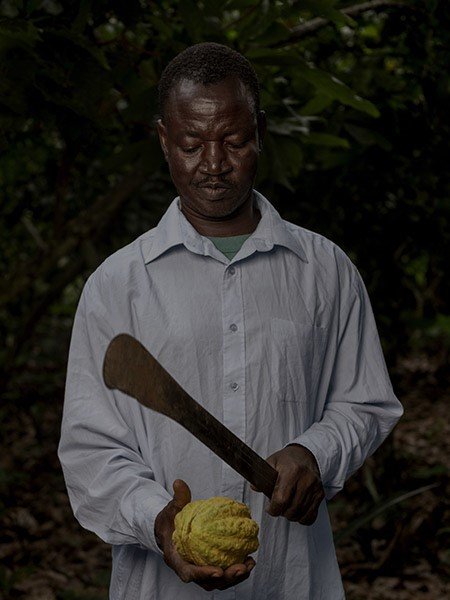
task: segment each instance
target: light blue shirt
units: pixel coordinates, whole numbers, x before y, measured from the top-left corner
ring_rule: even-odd
[[[199,234],[179,210],[179,198],[174,199],[158,225],[107,258],[86,281],[75,316],[69,354],[61,437],[58,451],[72,508],[81,525],[112,545],[111,600],[196,600],[205,599],[262,600],[341,600],[344,596],[325,499],[315,523],[310,527],[266,514],[267,498],[249,489],[249,484],[181,426],[166,417],[142,407],[137,401],[104,385],[101,368],[107,346],[114,336],[125,331],[140,340],[187,392],[264,458],[292,442],[302,444],[316,456],[328,500],[342,488],[345,481],[384,440],[404,412],[391,386],[368,294],[357,268],[337,245],[323,236],[283,220],[270,202],[255,190],[254,195],[262,220],[231,261],[206,237]],[[257,564],[247,581],[227,590],[206,592],[194,583],[184,584],[165,563],[154,537],[154,518],[172,498],[172,483],[177,477],[186,480],[195,499],[224,495],[246,503],[260,527],[260,548],[253,555]]]

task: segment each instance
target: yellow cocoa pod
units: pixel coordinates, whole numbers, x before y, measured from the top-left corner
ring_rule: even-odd
[[[175,516],[175,529],[172,536],[173,543],[182,558],[188,562],[201,566],[217,566],[224,569],[234,564],[241,563],[250,554],[258,549],[259,545],[258,538],[259,526],[251,517],[248,507],[244,504],[225,497],[212,497],[212,498],[190,502]]]

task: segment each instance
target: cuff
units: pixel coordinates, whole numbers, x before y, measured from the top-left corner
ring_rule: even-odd
[[[335,481],[330,481],[330,458],[322,446],[312,439],[312,436],[305,432],[305,433],[288,442],[284,447],[294,444],[302,446],[312,453],[316,461],[324,490],[326,500],[328,501],[342,489],[344,482],[342,482],[342,485]]]
[[[160,511],[164,509],[173,498],[167,493],[160,492],[152,494],[150,498],[148,495],[148,490],[145,490],[146,494],[146,498],[136,499],[135,505],[136,509],[134,523],[134,527],[138,541],[142,548],[149,549],[162,556],[163,554],[156,541],[154,532],[155,520]]]

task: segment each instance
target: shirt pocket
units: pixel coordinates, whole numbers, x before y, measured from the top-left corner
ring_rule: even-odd
[[[271,339],[269,355],[270,361],[272,392],[276,401],[283,403],[300,403],[310,407],[314,404],[326,345],[327,329],[306,323],[276,317],[270,319],[270,329]]]

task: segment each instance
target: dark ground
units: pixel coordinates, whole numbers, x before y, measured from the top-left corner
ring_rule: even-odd
[[[443,600],[450,597],[449,491],[450,441],[450,425],[448,417],[449,388],[436,378],[433,367],[424,356],[402,361],[398,368],[396,392],[405,406],[405,414],[389,440],[347,484],[345,489],[329,505],[335,532],[345,533],[337,543],[337,553],[349,600]],[[45,403],[42,399],[20,407],[5,406],[0,410],[1,428],[5,450],[0,459],[0,517],[1,521],[0,564],[0,600],[107,600],[111,550],[93,534],[82,529],[74,518],[69,505],[56,452],[61,414],[61,394]],[[379,508],[378,514],[363,520],[355,531],[348,530],[359,516],[369,514],[375,506]],[[435,486],[394,504],[398,495],[426,487]],[[389,509],[382,505],[391,499]]]

